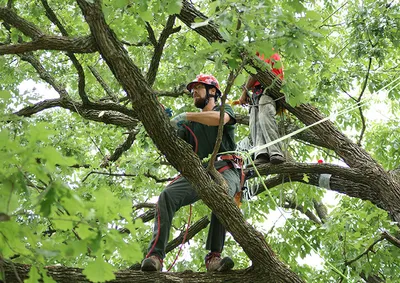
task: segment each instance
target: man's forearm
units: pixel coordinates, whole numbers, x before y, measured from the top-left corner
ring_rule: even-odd
[[[252,76],[249,76],[249,77],[245,86],[245,87],[248,91],[252,86],[253,88],[253,86],[257,80]]]
[[[220,112],[218,111],[205,111],[203,112],[187,112],[187,120],[211,126],[217,126],[219,125],[220,117]],[[224,124],[226,124],[230,119],[229,115],[225,113],[224,116]]]

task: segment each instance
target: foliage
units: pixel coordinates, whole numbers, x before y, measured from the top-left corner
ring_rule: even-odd
[[[126,268],[142,259],[151,236],[152,223],[145,223],[135,218],[145,210],[132,211],[132,205],[147,202],[155,202],[165,183],[156,180],[173,177],[177,172],[167,162],[141,127],[131,148],[107,168],[100,168],[100,164],[126,139],[128,129],[87,120],[76,113],[62,109],[47,110],[28,118],[17,117],[11,113],[48,97],[46,93],[36,94],[32,88],[24,93],[19,87],[28,81],[43,84],[42,80],[29,63],[14,55],[0,56],[1,71],[0,102],[0,212],[9,216],[10,221],[0,221],[0,256],[21,263],[33,264],[28,282],[52,282],[42,267],[56,264],[84,268],[84,274],[92,281],[103,282],[114,278],[113,271]],[[229,72],[241,65],[243,54],[253,54],[258,51],[270,56],[273,47],[282,55],[285,71],[285,79],[282,89],[289,104],[311,103],[327,116],[352,107],[361,100],[367,127],[362,144],[386,170],[400,167],[398,135],[399,89],[396,82],[399,72],[400,7],[393,1],[296,1],[229,1],[201,1],[195,5],[214,22],[226,41],[210,43],[179,21],[174,24],[182,29],[169,38],[163,52],[153,89],[159,91],[169,91],[191,80],[199,73],[214,73],[225,87]],[[399,249],[387,242],[378,243],[375,251],[348,265],[344,263],[363,253],[384,229],[394,234],[398,232],[386,213],[370,203],[342,195],[333,200],[325,196],[325,190],[305,184],[287,183],[251,199],[243,208],[249,222],[263,231],[277,255],[308,282],[336,282],[340,276],[332,270],[332,266],[343,272],[352,283],[360,280],[360,274],[383,274],[388,282],[393,282],[400,271],[398,264]],[[154,48],[149,42],[148,23],[158,39],[169,15],[180,13],[182,1],[146,1],[103,1],[103,14],[118,38],[124,42],[130,57],[145,76],[150,65]],[[43,50],[33,52],[46,70],[64,86],[72,99],[79,101],[78,75],[64,52]],[[115,96],[124,97],[124,91],[98,53],[76,55],[86,74],[86,92],[93,102],[107,95],[88,68],[94,65]],[[76,2],[52,0],[48,2],[71,37],[89,35],[89,29]],[[14,1],[16,14],[34,23],[46,34],[61,35],[60,31],[47,19],[43,6],[33,1]],[[203,259],[206,234],[204,229],[184,247],[184,260],[178,262],[173,271],[188,269],[204,271]],[[326,162],[342,164],[331,151],[297,141],[290,141],[291,151],[298,162],[315,162],[321,158]],[[363,125],[358,108],[335,117],[335,125],[356,142],[360,137]],[[314,200],[333,204],[323,224],[316,224],[303,215],[306,209],[314,210]],[[190,97],[185,95],[177,98],[159,96],[160,103],[173,109],[174,114],[184,111],[194,111]],[[232,238],[228,236],[225,253],[235,258],[237,268],[247,268],[250,264],[246,255]],[[16,44],[30,39],[16,28],[9,29],[3,24],[0,28],[0,42]],[[282,206],[286,197],[303,207],[303,211],[292,210],[282,219],[273,200]],[[174,218],[172,236],[178,236],[187,222],[188,208],[184,208]],[[244,69],[234,84],[228,100],[238,99],[247,74]],[[211,212],[200,202],[193,207],[192,223]],[[377,120],[374,108],[377,99],[386,110],[386,120]],[[237,141],[249,135],[247,127],[238,124]],[[321,267],[301,262],[311,256],[316,258]],[[165,267],[174,261],[176,250],[166,256]],[[247,110],[236,108],[237,113],[246,114]],[[6,5],[5,0],[0,2],[0,8]],[[130,233],[120,233],[125,227]],[[294,124],[293,117],[287,116]]]

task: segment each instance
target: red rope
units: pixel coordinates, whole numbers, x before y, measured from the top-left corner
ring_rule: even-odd
[[[158,225],[157,234],[156,238],[151,248],[147,254],[146,257],[147,259],[150,256],[154,249],[158,241],[160,232],[160,213],[158,205],[156,206],[157,214],[157,221]]]
[[[192,214],[192,205],[190,205],[190,209],[187,227],[179,250],[176,256],[174,261],[168,269],[169,272],[172,267],[173,267],[177,260],[181,252],[187,236],[190,225],[191,218]],[[150,256],[154,249],[158,241],[160,232],[160,212],[158,206],[156,207],[157,211],[157,221],[158,225],[157,234],[156,238],[151,248],[147,254],[146,257],[147,258]],[[183,126],[190,132],[194,139],[195,143],[195,151],[194,151],[197,155],[198,147],[198,141],[196,136],[192,130],[187,126],[184,123]],[[170,184],[171,184],[177,180],[180,176],[178,176],[173,180],[172,180]],[[161,103],[162,107],[164,106]]]
[[[192,205],[190,205],[190,209],[188,221],[185,233],[179,250],[175,258],[173,263],[170,266],[167,271],[169,272],[175,264],[183,248],[183,246],[186,240],[188,233],[188,229],[189,231],[190,224],[192,213]]]
[[[191,134],[194,139],[195,143],[195,149],[194,151],[197,155],[198,147],[198,141],[196,135],[194,133],[187,125],[183,124],[183,125]]]

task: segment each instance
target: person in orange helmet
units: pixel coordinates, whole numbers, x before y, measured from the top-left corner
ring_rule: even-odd
[[[250,108],[250,119],[249,123],[252,142],[255,147],[261,146],[279,138],[278,126],[275,119],[276,111],[276,104],[273,98],[268,95],[268,90],[258,81],[250,75],[239,99],[239,103],[243,106],[249,104]],[[270,162],[272,164],[280,164],[286,161],[282,149],[281,143],[277,143],[255,153],[255,157],[254,164],[258,165]],[[257,51],[256,55],[272,67],[272,72],[277,75],[279,79],[283,80],[283,68],[282,63],[280,68],[274,68],[275,63],[282,60],[277,52],[268,58],[264,58],[264,54],[260,55]]]

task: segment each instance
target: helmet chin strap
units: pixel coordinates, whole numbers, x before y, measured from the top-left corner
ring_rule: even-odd
[[[210,95],[209,90],[212,87],[210,87],[206,85],[205,87],[206,89],[206,99],[204,100],[204,104],[199,108],[204,109],[206,107],[209,102],[210,97],[213,97],[215,100],[215,96],[214,95]]]

